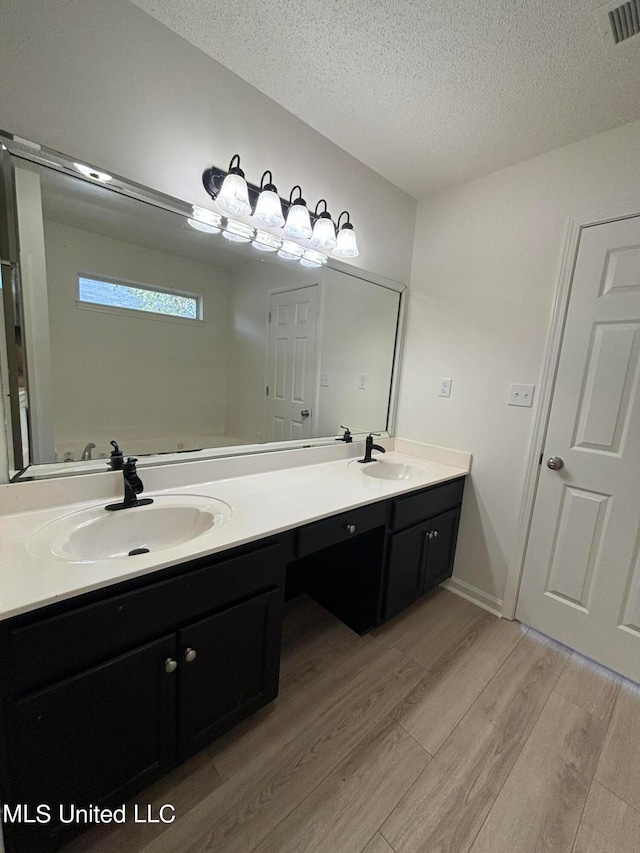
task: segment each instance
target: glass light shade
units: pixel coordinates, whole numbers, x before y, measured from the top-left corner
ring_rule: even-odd
[[[278,255],[284,259],[291,260],[300,260],[304,253],[303,248],[297,244],[289,241],[283,241],[282,248],[278,251]]]
[[[86,165],[78,163],[74,163],[74,166],[84,175],[100,182],[107,182],[112,180],[112,176],[106,173],[98,171]]]
[[[312,231],[309,212],[305,204],[294,202],[290,207],[284,229],[284,233],[290,236],[298,238],[307,239],[312,235]]]
[[[254,230],[252,227],[240,222],[228,218],[225,229],[223,232],[223,237],[233,242],[249,242],[254,237]]]
[[[274,235],[260,230],[258,230],[255,238],[252,243],[253,247],[261,251],[272,252],[278,250],[282,245],[282,240]]]
[[[309,246],[319,249],[331,250],[335,247],[337,243],[334,224],[330,218],[322,216],[316,220],[312,235],[309,241]]]
[[[310,250],[305,250],[303,256],[300,260],[300,264],[307,267],[320,267],[327,263],[327,257],[318,252]]]
[[[253,220],[258,224],[268,227],[280,228],[284,225],[285,221],[282,211],[281,201],[277,193],[271,190],[264,189],[260,193],[253,216]]]
[[[216,213],[194,205],[193,208],[193,217],[187,220],[189,225],[197,230],[207,233],[218,233],[221,229],[221,223],[222,217]]]
[[[217,206],[226,213],[236,216],[244,216],[251,214],[251,208],[248,195],[248,189],[245,179],[239,175],[231,173],[225,177],[220,191],[215,201]]]
[[[343,226],[340,230],[337,236],[337,246],[332,250],[332,254],[337,257],[350,258],[357,257],[359,253],[357,245],[355,232],[352,227]]]

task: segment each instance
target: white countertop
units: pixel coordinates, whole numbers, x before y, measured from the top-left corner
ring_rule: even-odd
[[[202,495],[224,501],[232,508],[232,518],[221,527],[216,527],[185,543],[152,553],[87,563],[72,563],[53,557],[45,560],[33,556],[27,548],[27,540],[42,526],[67,514],[103,503],[96,499],[0,515],[0,618],[4,619],[36,608],[250,542],[373,502],[463,476],[469,472],[470,456],[452,451],[429,453],[429,446],[399,441],[395,444],[414,451],[420,457],[394,451],[388,452],[382,460],[416,466],[412,478],[407,480],[381,480],[366,476],[354,457],[244,475],[146,491],[143,496],[163,495]],[[458,465],[447,464],[437,459],[454,460]]]

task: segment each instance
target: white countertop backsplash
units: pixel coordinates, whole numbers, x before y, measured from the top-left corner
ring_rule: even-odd
[[[380,480],[363,475],[361,467],[348,464],[364,454],[363,442],[169,465],[138,469],[145,486],[143,497],[164,494],[203,495],[229,503],[234,513],[227,523],[184,543],[152,553],[88,563],[71,563],[57,558],[39,559],[27,551],[26,542],[38,528],[73,511],[122,498],[122,472],[113,472],[25,482],[0,486],[0,618],[6,618],[71,597],[256,540],[363,505],[465,475],[470,471],[471,454],[402,439],[376,440],[388,449],[383,459],[410,464],[428,463],[417,477],[407,480]]]

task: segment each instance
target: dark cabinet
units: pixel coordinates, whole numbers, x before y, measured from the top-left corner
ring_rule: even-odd
[[[7,851],[47,851],[58,847],[85,827],[60,821],[60,807],[117,806],[277,695],[285,563],[285,552],[274,540],[249,552],[154,583],[82,605],[68,603],[67,609],[47,617],[18,618],[4,628],[3,641],[7,674],[3,689],[3,755],[1,800],[13,809],[21,803],[31,816],[40,804],[49,804],[51,819],[46,823],[6,822],[4,828]],[[43,651],[43,639],[47,634],[60,644],[49,657]],[[163,627],[162,635],[144,643],[148,633]],[[130,648],[119,654],[113,653],[127,643]],[[75,672],[68,675],[75,659]]]
[[[423,513],[437,513],[398,532],[391,532],[388,537],[386,581],[382,604],[382,622],[400,612],[442,581],[451,576],[453,565],[460,514],[463,484],[461,480],[430,489],[417,495],[396,501],[392,514],[392,519],[396,527],[405,522],[413,522]]]
[[[200,621],[181,630],[178,639],[179,654],[182,660],[179,672],[180,703],[178,725],[178,758],[182,760],[198,751],[217,736],[254,711],[277,696],[278,686],[282,592],[278,590],[265,593]]]

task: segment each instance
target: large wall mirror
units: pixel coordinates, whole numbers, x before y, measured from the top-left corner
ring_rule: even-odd
[[[2,278],[0,365],[10,411],[10,447],[18,476],[49,476],[103,469],[114,438],[126,454],[153,461],[247,452],[331,441],[347,427],[354,433],[391,433],[402,313],[403,286],[333,260],[321,267],[312,267],[191,226],[192,206],[113,176],[108,182],[81,172],[72,160],[4,134],[2,185],[5,213],[0,239]],[[204,191],[197,204],[213,206]]]

